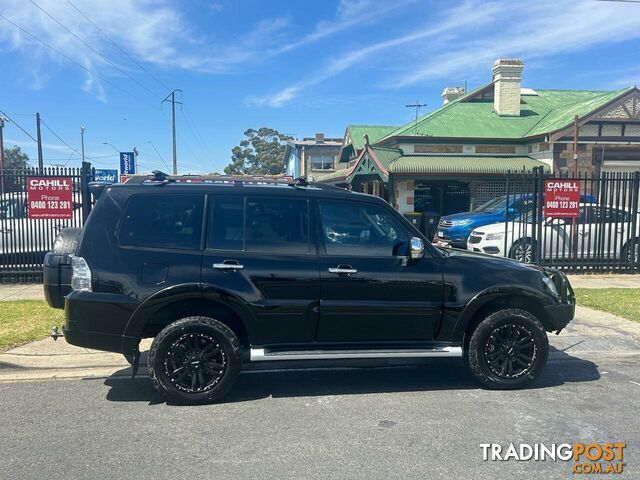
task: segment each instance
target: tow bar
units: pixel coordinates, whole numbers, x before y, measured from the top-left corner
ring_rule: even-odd
[[[62,337],[65,335],[61,332],[60,332],[57,326],[53,326],[51,332],[50,337],[55,341],[59,338],[57,337]]]

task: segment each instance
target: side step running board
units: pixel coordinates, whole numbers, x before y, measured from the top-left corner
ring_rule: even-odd
[[[250,357],[251,361],[291,360],[311,360],[334,359],[364,359],[387,358],[418,358],[441,357],[463,357],[462,347],[454,346],[451,347],[446,347],[427,349],[387,349],[353,350],[338,350],[272,351],[262,348],[252,348],[250,351]]]

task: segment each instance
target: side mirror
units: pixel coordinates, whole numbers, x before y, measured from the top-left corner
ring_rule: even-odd
[[[411,259],[418,259],[423,258],[424,254],[424,244],[422,239],[418,237],[412,237],[410,241],[410,255]]]

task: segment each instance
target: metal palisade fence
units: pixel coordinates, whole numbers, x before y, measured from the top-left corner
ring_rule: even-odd
[[[90,164],[86,163],[80,168],[46,167],[42,169],[32,168],[21,170],[0,170],[0,282],[9,283],[42,282],[42,265],[45,253],[51,250],[57,233],[64,227],[81,227],[89,213],[91,206],[88,184],[94,176]]]
[[[507,176],[506,222],[477,228],[470,235],[468,243],[469,249],[498,256],[504,256],[528,263],[559,268],[575,272],[607,272],[640,273],[640,215],[638,211],[640,191],[640,172],[604,173],[597,175],[553,175],[536,169],[529,173],[512,173]]]

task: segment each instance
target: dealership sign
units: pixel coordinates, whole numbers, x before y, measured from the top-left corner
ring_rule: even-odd
[[[551,179],[545,181],[544,206],[544,213],[545,217],[558,218],[579,218],[580,189],[580,181],[576,180],[562,179]]]
[[[27,186],[28,218],[33,219],[69,219],[73,217],[73,181],[72,177],[27,177]]]
[[[111,183],[118,183],[118,171],[115,169],[95,169],[94,177],[94,181],[104,182]]]
[[[120,173],[123,175],[131,175],[136,173],[135,168],[134,152],[120,152]]]

